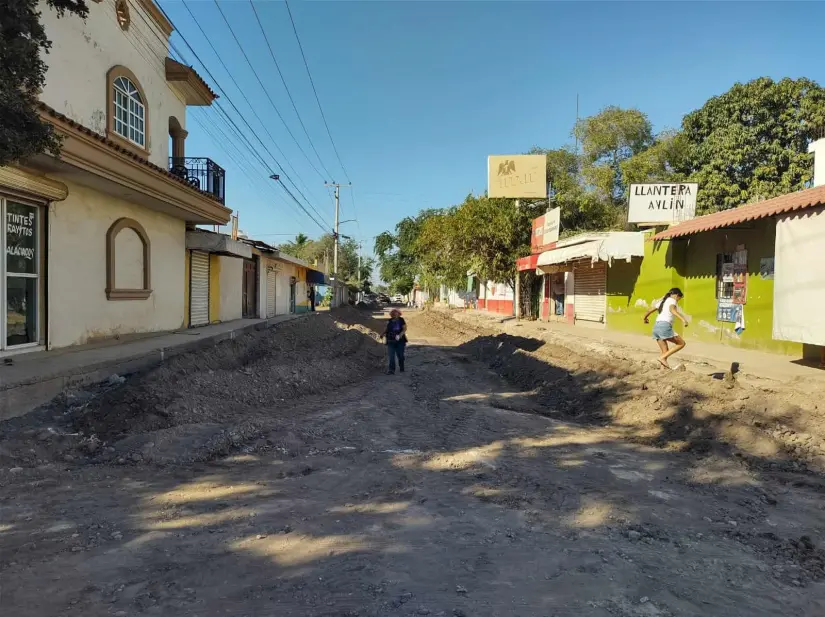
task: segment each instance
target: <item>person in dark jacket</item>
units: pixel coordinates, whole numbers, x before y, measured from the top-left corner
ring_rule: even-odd
[[[404,372],[405,368],[405,349],[407,342],[406,332],[407,328],[405,320],[403,319],[399,310],[393,309],[390,313],[390,318],[387,324],[384,336],[387,348],[389,364],[387,374],[394,374],[396,366],[396,357],[397,359],[400,372]]]

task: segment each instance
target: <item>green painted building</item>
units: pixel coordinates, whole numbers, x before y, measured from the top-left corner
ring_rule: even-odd
[[[648,334],[652,326],[643,322],[643,315],[672,287],[680,287],[685,295],[680,306],[692,325],[682,333],[686,341],[701,341],[802,356],[802,344],[772,339],[774,280],[759,273],[764,260],[773,261],[776,223],[772,217],[751,222],[746,228],[722,228],[673,239],[653,240],[653,232],[646,234],[644,259],[613,263],[607,278],[607,327],[618,330]],[[717,320],[718,299],[717,292],[722,276],[720,265],[741,246],[747,251],[747,293],[744,308],[745,329],[737,335],[734,322]]]

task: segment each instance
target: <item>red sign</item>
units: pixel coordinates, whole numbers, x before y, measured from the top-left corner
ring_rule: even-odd
[[[541,253],[555,247],[558,240],[559,228],[559,210],[556,208],[533,220],[532,226],[531,247],[531,252],[535,254]]]
[[[537,266],[538,254],[533,255],[529,256],[518,259],[516,263],[518,272],[519,271],[535,270]]]

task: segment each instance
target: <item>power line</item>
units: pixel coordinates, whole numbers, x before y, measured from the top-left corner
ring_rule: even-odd
[[[314,95],[317,104],[328,136],[332,145],[336,157],[347,181],[350,182],[349,178],[333,138],[316,89],[300,39],[298,34],[296,25],[289,6],[288,0],[285,0],[286,7],[304,64]]]
[[[278,146],[277,142],[269,131],[266,125],[257,113],[254,107],[242,88],[241,88],[219,54],[194,13],[190,8],[186,0],[183,0],[183,4],[193,21],[222,67],[227,74],[241,96],[271,141],[276,150],[281,154],[287,165],[292,171],[305,190],[310,192],[306,184],[300,175],[290,163],[288,158]],[[222,90],[224,95],[228,100],[228,95]],[[203,64],[198,57],[199,62]]]
[[[178,29],[178,33],[181,39],[197,60],[224,96],[239,117],[274,162],[281,172],[294,186],[294,182],[290,179],[277,159],[266,146],[259,136],[252,128],[249,123],[225,91],[211,72],[208,67],[200,58],[194,49]],[[246,137],[231,117],[223,109],[219,102],[216,101],[216,108],[223,112],[225,116],[236,130],[244,139],[249,146],[252,153],[261,160],[265,168],[273,175],[272,170],[268,164],[262,159],[260,155],[251,145]],[[325,232],[327,228],[320,224],[287,188],[285,184],[281,182],[282,187],[305,214]],[[183,55],[176,47],[173,42],[171,45],[174,51],[183,59]],[[172,23],[165,11],[161,8],[167,18]],[[309,206],[314,209],[308,201],[307,202]]]
[[[220,6],[218,0],[213,0],[230,32],[246,61],[253,73],[276,114],[281,121],[298,148],[313,169],[321,179],[326,180],[308,156],[294,135],[275,104],[258,73],[255,69],[241,43],[234,31]]]
[[[179,30],[175,28],[185,44],[206,72],[249,130],[253,134],[281,171],[284,177],[288,179],[310,207],[319,217],[323,218],[300,191],[283,169],[278,160],[269,150],[225,91],[206,65],[200,58],[195,50]],[[269,174],[273,175],[271,168],[251,144],[248,139],[231,117],[223,108],[220,103],[216,101],[215,106],[218,111],[223,114],[223,119],[231,124],[237,135],[241,137],[253,155],[258,159]],[[129,36],[130,42],[137,52],[148,62],[150,66],[154,66],[154,62],[149,60],[135,42],[141,42],[145,50],[154,55],[151,42],[145,37],[141,39],[136,30],[135,41]],[[329,230],[312,216],[288,188],[281,182],[281,187],[298,206],[324,233]],[[168,41],[176,55],[188,64],[183,53],[179,50],[173,42]],[[161,73],[159,69],[154,69],[161,79],[165,81],[165,75]],[[171,19],[160,6],[165,17],[172,23]],[[164,44],[164,55],[166,42],[156,35],[159,41]],[[148,21],[143,17],[144,22],[149,25]],[[255,114],[254,108],[250,107]]]
[[[321,166],[327,174],[328,178],[332,177],[329,171],[324,164],[306,128],[278,63],[268,37],[264,29],[254,4],[253,0],[248,0],[251,6],[257,22],[262,33],[271,57],[297,117],[307,139]]]
[[[285,5],[288,13],[294,34],[299,48],[306,72],[312,88],[314,96],[328,136],[334,152],[347,182],[352,185],[331,133],[316,87],[309,68],[308,63],[289,4],[288,0],[284,0]],[[357,227],[360,234],[360,226],[359,219],[355,202],[354,191],[350,189],[350,198]]]

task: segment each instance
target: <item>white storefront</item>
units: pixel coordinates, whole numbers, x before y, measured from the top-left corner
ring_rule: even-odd
[[[634,257],[644,257],[644,235],[640,232],[600,232],[582,234],[558,242],[556,247],[540,254],[537,260],[536,274],[551,274],[564,270],[568,272],[565,280],[566,294],[569,298],[572,277],[573,317],[576,323],[595,325],[604,325],[606,321],[607,297],[607,279],[609,267],[613,260],[623,260],[628,261]]]

